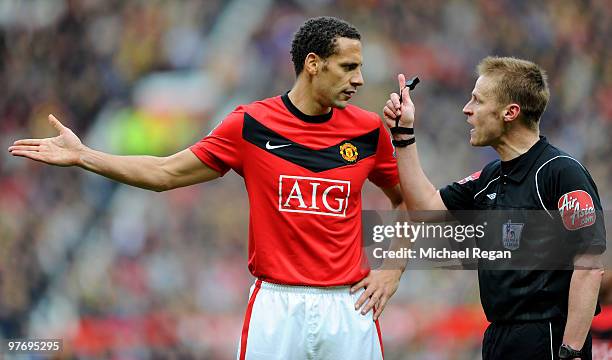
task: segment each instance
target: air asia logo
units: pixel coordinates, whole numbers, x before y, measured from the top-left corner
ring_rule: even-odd
[[[459,184],[464,184],[470,181],[473,181],[478,179],[481,173],[481,171],[478,171],[468,176],[463,179],[458,181]]]
[[[293,212],[326,215],[331,216],[345,217],[347,208],[350,191],[350,181],[294,176],[280,175],[279,180],[279,211],[286,212]]]
[[[567,193],[560,197],[558,201],[558,206],[565,228],[569,230],[575,230],[595,224],[596,216],[593,199],[586,191],[580,190],[576,190]]]
[[[340,153],[344,160],[351,162],[353,162],[357,160],[358,155],[357,148],[353,145],[352,144],[347,142],[347,143],[342,144],[340,147]]]

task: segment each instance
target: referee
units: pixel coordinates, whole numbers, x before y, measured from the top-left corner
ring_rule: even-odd
[[[401,104],[398,94],[392,94],[384,109],[385,120],[393,133],[404,200],[410,210],[538,210],[550,221],[536,221],[539,225],[531,226],[534,221],[514,221],[502,224],[492,232],[498,236],[495,244],[488,238],[477,245],[488,249],[527,250],[537,257],[548,251],[548,256],[565,253],[573,270],[494,270],[478,267],[481,302],[490,325],[485,333],[483,343],[483,359],[591,359],[591,339],[589,330],[593,316],[598,312],[597,298],[603,273],[600,256],[605,249],[605,231],[600,201],[596,186],[588,172],[577,160],[550,144],[539,132],[539,120],[550,97],[545,72],[533,62],[512,58],[487,57],[477,66],[479,75],[469,101],[462,110],[471,126],[470,143],[474,146],[490,146],[499,154],[499,159],[488,164],[480,171],[437,191],[422,171],[412,130],[398,130],[393,127],[413,128],[415,110],[408,91],[403,91]],[[398,77],[401,87],[406,79],[401,73]],[[556,224],[559,231],[551,230],[550,224]]]

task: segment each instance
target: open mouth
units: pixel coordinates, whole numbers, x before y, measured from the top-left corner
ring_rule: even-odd
[[[346,90],[342,92],[344,94],[348,96],[349,97],[351,97],[357,92],[353,90]]]
[[[475,125],[472,124],[469,120],[469,118],[466,122],[471,126],[470,133],[471,134],[473,134],[474,133],[476,129],[475,130]]]

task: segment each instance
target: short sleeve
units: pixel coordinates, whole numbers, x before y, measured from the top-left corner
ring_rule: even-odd
[[[242,138],[242,131],[244,119],[244,112],[243,108],[239,107],[228,115],[211,133],[189,148],[204,164],[223,175],[233,168],[237,173],[242,174],[242,158],[241,154]]]
[[[394,151],[389,134],[381,121],[379,128],[379,134],[378,145],[375,160],[375,165],[369,174],[368,179],[380,188],[389,188],[399,184],[399,178],[396,159],[394,156]]]
[[[474,198],[481,173],[481,171],[478,171],[460,180],[440,189],[440,195],[447,209],[452,210],[470,210],[474,209]]]
[[[606,233],[602,208],[597,188],[591,176],[583,166],[572,158],[566,157],[555,161],[550,172],[550,179],[541,179],[547,182],[543,185],[549,195],[546,196],[546,208],[558,210],[564,233],[568,242],[580,253],[602,253],[606,247]]]

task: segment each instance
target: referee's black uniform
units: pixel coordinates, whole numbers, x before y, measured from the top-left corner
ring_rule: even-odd
[[[548,143],[542,136],[539,141],[527,152],[508,162],[494,161],[485,166],[479,174],[440,189],[441,198],[449,210],[539,210],[541,214],[536,224],[529,223],[529,219],[512,219],[512,223],[492,232],[500,235],[488,237],[476,244],[481,248],[492,250],[510,250],[518,254],[522,249],[536,255],[548,252],[550,256],[560,257],[560,248],[570,261],[576,253],[602,253],[605,249],[605,230],[600,201],[596,186],[588,172],[578,161]],[[483,359],[557,359],[563,336],[568,309],[568,299],[572,270],[490,270],[479,266],[480,297],[487,319],[492,323],[486,331],[483,342]],[[570,220],[583,220],[583,224],[562,221],[559,209],[564,207],[568,210],[578,210],[577,216]],[[583,359],[591,359],[591,340],[590,333],[583,347]],[[585,214],[592,214],[592,207],[596,210],[596,217],[586,218]],[[550,231],[551,225],[563,229],[559,232]],[[547,217],[551,220],[547,223],[540,220]],[[566,237],[559,237],[558,233],[564,233]]]

